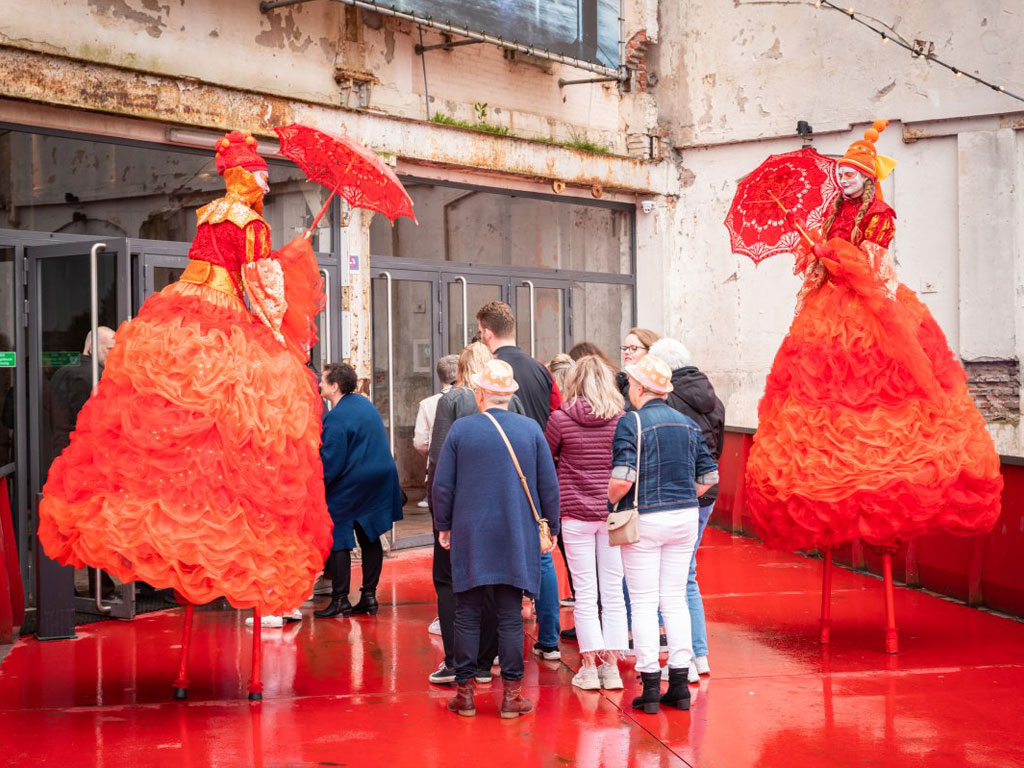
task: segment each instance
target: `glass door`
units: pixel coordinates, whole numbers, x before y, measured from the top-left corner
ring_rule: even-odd
[[[535,278],[527,279],[513,278],[515,289],[515,299],[514,310],[516,318],[517,342],[522,349],[546,366],[555,354],[567,352],[572,347],[571,308],[571,282]]]
[[[373,368],[370,395],[384,421],[406,501],[403,520],[393,531],[392,542],[398,546],[414,546],[432,541],[432,525],[428,509],[418,505],[425,496],[426,459],[413,446],[414,429],[420,401],[439,391],[434,370],[440,344],[439,282],[436,273],[412,270],[381,269],[372,269],[372,334]]]
[[[476,313],[484,305],[492,301],[508,301],[508,278],[504,276],[496,276],[450,273],[441,273],[443,306],[442,321],[445,354],[457,354],[477,335]]]
[[[29,306],[29,421],[32,451],[30,459],[33,522],[37,521],[38,501],[51,463],[68,443],[79,411],[89,397],[105,357],[103,327],[114,330],[129,316],[130,297],[128,240],[106,238],[101,241],[85,241],[27,247]],[[94,569],[76,572],[47,558],[36,540],[37,635],[42,639],[74,636],[74,612],[96,613],[121,618],[134,616],[134,585],[116,585],[112,578]],[[100,344],[91,343],[98,335]]]
[[[138,288],[134,310],[136,313],[146,299],[150,296],[178,280],[185,269],[189,260],[186,254],[188,248],[187,244],[182,244],[181,254],[144,252],[139,255],[136,262],[141,272],[141,278],[136,281]]]

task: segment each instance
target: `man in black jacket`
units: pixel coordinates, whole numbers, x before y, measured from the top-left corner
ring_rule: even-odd
[[[528,355],[516,345],[515,319],[510,306],[503,302],[493,301],[481,307],[476,316],[480,339],[498,359],[512,366],[514,377],[519,386],[517,394],[527,416],[537,421],[543,431],[547,424],[551,411],[560,405],[560,399],[550,373],[544,365]],[[558,644],[560,631],[559,598],[557,578],[551,554],[547,552],[541,556],[541,590],[536,601],[538,628],[538,641],[534,646],[534,653],[547,660],[561,659]]]
[[[658,357],[671,368],[673,390],[666,398],[669,405],[695,421],[701,428],[707,448],[717,463],[721,454],[724,437],[725,415],[724,403],[717,397],[708,377],[692,364],[690,353],[679,340],[663,338],[651,344],[648,354]],[[717,498],[718,488],[717,483],[698,499],[699,507],[698,537],[687,580],[687,599],[691,617],[694,664],[690,668],[690,682],[696,682],[699,675],[709,674],[706,626],[702,601],[696,577],[696,553]]]
[[[516,343],[515,319],[510,306],[503,302],[494,301],[483,306],[477,313],[478,332],[481,340],[498,359],[508,363],[512,368],[515,379],[519,386],[518,396],[522,403],[527,416],[537,421],[543,432],[551,411],[561,403],[554,402],[552,395],[554,387],[552,376],[545,366],[525,353]]]

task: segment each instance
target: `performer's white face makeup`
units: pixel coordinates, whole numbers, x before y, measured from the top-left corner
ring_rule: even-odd
[[[849,166],[842,165],[838,169],[837,175],[838,179],[838,183],[844,196],[850,198],[858,197],[862,193],[866,179],[866,176],[856,169]]]
[[[269,194],[270,191],[268,179],[268,172],[263,170],[258,170],[253,172],[253,174],[259,187],[263,190],[264,194]]]

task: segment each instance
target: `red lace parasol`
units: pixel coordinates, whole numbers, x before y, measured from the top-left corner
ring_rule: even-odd
[[[732,204],[724,223],[730,232],[731,248],[734,253],[748,256],[756,263],[774,255],[793,252],[802,236],[799,225],[792,222],[803,220],[811,231],[820,229],[836,196],[840,193],[835,172],[836,162],[808,147],[796,151],[770,156],[755,170],[739,182]]]
[[[411,199],[395,173],[373,152],[349,137],[335,135],[299,124],[273,128],[280,138],[281,153],[293,160],[306,174],[309,179],[320,183],[341,196],[352,206],[380,213],[393,222],[399,217],[404,216],[416,220]],[[330,197],[310,228],[310,233],[327,209]]]

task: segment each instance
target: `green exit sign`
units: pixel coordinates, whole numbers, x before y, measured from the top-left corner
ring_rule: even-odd
[[[76,365],[80,363],[81,354],[76,352],[43,352],[41,355],[41,361],[44,368],[53,368],[62,367],[68,365]],[[8,353],[13,355],[15,353]]]
[[[10,351],[5,352],[0,352],[0,367],[16,367],[16,352]]]

